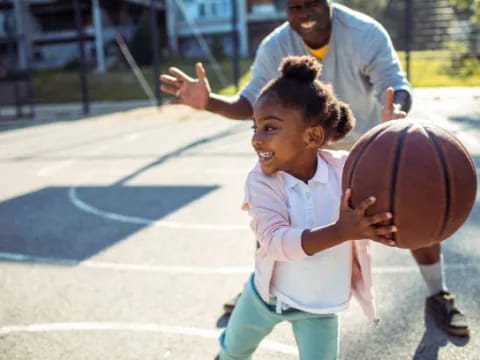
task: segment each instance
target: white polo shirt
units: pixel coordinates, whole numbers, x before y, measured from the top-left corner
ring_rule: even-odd
[[[351,287],[351,271],[352,247],[349,241],[299,260],[282,262],[278,260],[275,264],[271,285],[271,293],[276,299],[278,313],[290,307],[312,313],[324,314],[335,313],[347,308],[350,297]],[[288,205],[288,209],[292,228],[309,229],[333,223],[338,219],[342,192],[341,187],[341,180],[337,175],[335,171],[322,157],[318,155],[317,169],[313,178],[309,180],[307,184],[287,173],[280,173],[284,176]]]

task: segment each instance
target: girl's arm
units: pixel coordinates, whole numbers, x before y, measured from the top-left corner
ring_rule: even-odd
[[[351,209],[348,205],[352,190],[348,189],[342,197],[340,213],[339,219],[334,223],[317,228],[304,230],[301,236],[302,248],[306,254],[311,255],[342,243],[349,240],[363,239],[368,238],[386,245],[392,246],[396,245],[394,241],[386,237],[398,229],[393,225],[381,225],[392,218],[392,214],[388,212],[371,216],[366,216],[365,211],[375,203],[375,198],[371,197],[365,200],[355,209]]]

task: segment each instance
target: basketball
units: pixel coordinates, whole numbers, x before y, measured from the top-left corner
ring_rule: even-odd
[[[399,230],[392,235],[398,247],[412,249],[427,247],[438,243],[450,236],[462,225],[467,218],[475,201],[477,184],[474,162],[462,143],[450,132],[436,125],[408,120],[395,120],[378,125],[362,136],[354,145],[346,161],[342,179],[342,189],[352,188],[351,205],[353,209],[369,196],[376,196],[376,202],[367,210],[366,216],[389,211],[393,214],[392,222]]]

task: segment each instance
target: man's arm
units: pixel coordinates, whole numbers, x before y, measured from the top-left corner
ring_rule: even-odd
[[[373,85],[379,101],[385,104],[388,100],[385,96],[388,92],[388,88],[393,88],[395,92],[393,99],[394,113],[399,112],[403,112],[405,116],[410,110],[412,102],[410,85],[407,80],[404,72],[402,71],[400,62],[387,31],[378,23],[373,23],[366,35],[367,41],[366,45],[362,47],[363,57],[366,61],[366,65],[364,71]]]
[[[231,118],[240,120],[251,119],[253,112],[250,102],[245,98],[239,95],[230,97],[220,95],[212,93],[211,89],[202,64],[197,62],[196,67],[196,79],[189,76],[179,69],[174,67],[169,68],[170,75],[162,74],[160,79],[162,80],[161,90],[177,97],[169,103],[171,104],[183,104],[199,110],[205,110]]]
[[[243,97],[238,95],[231,97],[224,96],[212,93],[211,93],[209,97],[207,105],[205,110],[233,119],[242,120],[246,120],[251,119],[253,114],[253,110],[251,105],[249,101]]]

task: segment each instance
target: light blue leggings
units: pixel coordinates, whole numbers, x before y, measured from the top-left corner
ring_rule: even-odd
[[[336,314],[322,315],[307,313],[299,310],[289,309],[281,314],[275,313],[275,306],[267,304],[260,297],[255,288],[252,275],[236,305],[226,328],[219,338],[221,349],[219,360],[245,360],[249,359],[260,343],[273,329],[275,325],[282,321],[287,321],[291,323],[301,360],[338,360],[339,344],[338,318]]]

